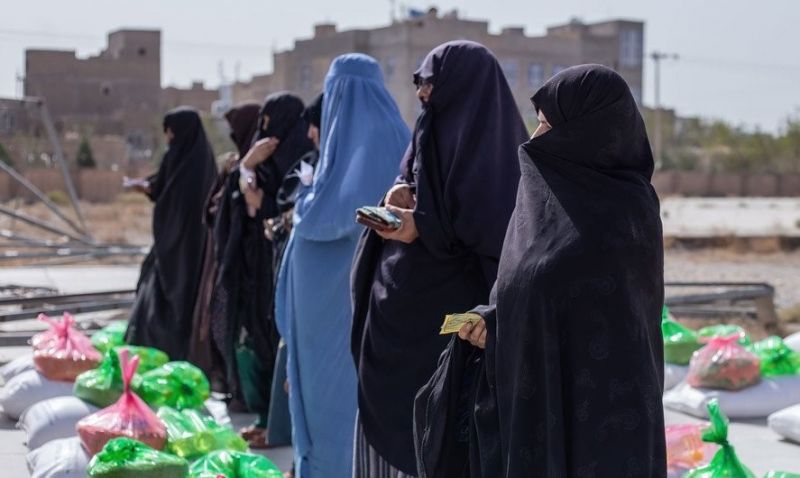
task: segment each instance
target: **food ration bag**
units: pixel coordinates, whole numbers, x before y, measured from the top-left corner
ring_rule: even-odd
[[[247,443],[230,427],[219,425],[212,416],[202,414],[198,410],[188,409],[179,411],[169,407],[161,407],[157,415],[166,426],[167,434],[167,441],[166,450],[178,456],[189,459],[201,456],[212,451],[221,450],[238,451],[242,452],[247,451]]]
[[[188,463],[182,458],[156,450],[145,444],[129,438],[119,437],[110,440],[99,453],[92,458],[87,467],[87,474],[93,478],[185,478],[188,470]]]
[[[180,410],[187,409],[196,409],[202,407],[205,401],[210,396],[210,385],[204,373],[197,367],[187,362],[179,361],[169,363],[141,375],[141,379],[135,387],[136,393],[147,403],[155,409],[166,406]]]
[[[705,345],[699,341],[697,333],[677,322],[670,319],[668,315],[662,316],[661,326],[664,343],[664,362],[677,365],[688,365],[694,352]]]
[[[761,341],[754,343],[749,349],[759,357],[761,364],[761,375],[767,377],[800,374],[800,353],[796,352],[787,346],[780,337],[772,336]]]
[[[718,444],[720,448],[708,464],[697,468],[688,473],[684,478],[757,478],[739,459],[727,438],[728,432],[728,418],[721,412],[718,401],[709,402],[708,409],[711,425],[703,431],[702,438],[704,442]]]
[[[0,389],[0,406],[6,416],[16,420],[30,407],[42,401],[57,397],[72,395],[73,383],[48,379],[36,370],[29,370],[14,377]]]
[[[37,370],[48,379],[72,382],[77,376],[86,371],[97,367],[102,357],[100,353],[93,347],[89,338],[74,328],[75,320],[70,314],[64,313],[63,320],[59,322],[41,314],[39,319],[50,324],[50,329],[47,333],[47,338],[38,339],[34,348],[34,363]]]
[[[687,471],[708,464],[718,447],[714,444],[703,442],[702,437],[702,430],[708,425],[698,424],[669,425],[665,428],[667,455],[667,466],[669,471],[678,470]]]
[[[92,335],[91,341],[95,348],[102,353],[106,353],[115,347],[126,344],[124,339],[128,324],[124,321],[114,321],[104,327]]]
[[[163,424],[151,409],[134,393],[129,388],[139,360],[138,355],[129,360],[128,351],[123,349],[119,352],[119,356],[123,379],[123,394],[116,403],[93,414],[79,421],[76,427],[79,435],[84,446],[91,455],[97,454],[109,440],[118,437],[126,437],[138,440],[158,450],[163,449],[166,441],[166,430]]]
[[[33,450],[54,440],[75,437],[75,426],[79,420],[97,411],[98,408],[74,396],[63,396],[46,400],[33,405],[22,414],[17,425],[26,435],[26,444],[29,449]]]
[[[739,335],[732,335],[725,337],[716,337],[711,339],[706,346],[696,352],[692,357],[686,381],[693,387],[729,390],[739,390],[755,384],[760,380],[760,360],[756,355],[748,351],[738,344]]]
[[[283,475],[279,468],[268,459],[260,455],[228,451],[216,451],[208,454],[193,463],[189,471],[189,478],[282,478]]]
[[[122,394],[123,386],[122,374],[119,359],[118,351],[127,350],[130,356],[135,355],[139,357],[139,365],[133,379],[133,389],[141,378],[139,374],[160,367],[168,362],[168,356],[163,352],[153,348],[137,346],[119,346],[106,353],[100,365],[95,369],[85,372],[77,377],[74,388],[74,395],[98,407],[106,407],[116,402]]]

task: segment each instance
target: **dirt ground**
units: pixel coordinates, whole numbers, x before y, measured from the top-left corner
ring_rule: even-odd
[[[776,287],[776,306],[782,310],[800,304],[800,250],[763,253],[732,248],[685,248],[671,241],[666,242],[672,246],[667,249],[665,259],[665,276],[668,281],[732,281],[767,282]],[[145,246],[151,244],[152,203],[142,194],[128,193],[120,196],[114,203],[104,204],[85,203],[81,204],[89,229],[96,240],[107,243]],[[56,224],[62,224],[57,217],[42,204],[19,204],[12,201],[4,205],[29,215]],[[5,216],[0,216],[0,229],[8,229],[36,237],[53,239],[57,236],[43,234],[38,230]],[[76,217],[68,204],[61,207],[71,217]]]

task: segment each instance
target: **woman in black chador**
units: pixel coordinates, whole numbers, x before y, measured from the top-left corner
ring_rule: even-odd
[[[412,431],[414,395],[435,370],[438,358],[448,341],[438,333],[445,314],[465,310],[487,301],[495,277],[505,229],[512,211],[519,174],[516,147],[528,136],[501,67],[489,49],[475,42],[458,41],[442,44],[429,53],[413,77],[423,106],[396,185],[388,193],[384,202],[404,221],[399,230],[366,233],[358,248],[353,274],[354,313],[352,343],[358,374],[359,423],[356,431],[355,476],[359,478],[402,477],[416,474]]]
[[[278,336],[274,321],[274,281],[273,244],[265,235],[265,222],[279,214],[277,196],[285,176],[302,156],[314,149],[313,143],[306,137],[308,126],[303,118],[304,104],[298,97],[285,92],[269,95],[261,109],[253,145],[229,177],[225,195],[221,199],[214,227],[218,264],[217,283],[212,300],[213,313],[223,315],[226,328],[222,342],[230,374],[236,374],[246,406],[258,416],[256,423],[242,432],[252,447],[261,448],[267,446],[265,433],[269,406],[272,378],[278,346]]]
[[[153,226],[154,245],[143,263],[126,339],[131,344],[155,347],[167,353],[172,360],[185,360],[188,353],[193,312],[203,263],[206,240],[206,229],[202,221],[205,202],[217,176],[215,161],[198,113],[193,109],[181,107],[167,113],[162,124],[169,144],[157,173],[149,178],[149,185],[141,189],[154,201]]]
[[[663,358],[660,317],[663,300],[663,244],[658,199],[650,183],[654,162],[641,116],[626,82],[613,70],[596,64],[569,68],[549,80],[532,98],[541,123],[533,138],[520,148],[521,179],[515,209],[507,231],[491,305],[475,310],[485,320],[472,327],[466,324],[458,334],[471,342],[455,341],[429,384],[416,399],[419,465],[424,477],[463,476],[447,466],[469,446],[468,458],[457,464],[469,463],[471,477],[662,478],[666,476],[664,423],[662,406]],[[467,437],[461,429],[452,430],[443,416],[472,418]],[[474,403],[464,399],[468,390],[471,381]],[[468,377],[475,368],[479,372],[474,382]]]

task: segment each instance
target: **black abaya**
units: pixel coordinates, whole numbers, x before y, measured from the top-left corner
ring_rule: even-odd
[[[278,210],[276,197],[283,179],[296,160],[313,149],[313,144],[306,138],[307,126],[301,115],[305,107],[300,99],[288,93],[276,93],[268,97],[259,114],[259,120],[254,141],[271,137],[279,138],[280,142],[274,153],[256,168],[256,184],[264,193],[261,206],[254,217],[248,217],[246,203],[239,187],[240,174],[238,169],[229,175],[225,194],[222,198],[214,232],[217,243],[217,256],[219,267],[217,282],[220,294],[215,293],[215,308],[225,315],[227,328],[225,341],[226,356],[235,356],[230,373],[238,373],[243,394],[249,409],[261,415],[259,426],[264,426],[269,405],[271,384],[278,344],[278,336],[274,321],[274,271],[272,243],[264,236],[264,220],[275,216]],[[270,118],[267,127],[263,127],[265,114]]]
[[[193,311],[204,257],[206,233],[202,220],[204,204],[217,174],[214,158],[198,113],[192,109],[183,107],[171,111],[164,117],[164,130],[169,129],[174,135],[162,160],[158,173],[151,178],[149,195],[155,203],[153,218],[154,245],[143,264],[126,339],[131,344],[155,347],[167,353],[173,361],[187,358]]]
[[[477,350],[464,342],[454,343],[436,375],[420,393],[416,409],[422,476],[466,476],[438,472],[451,454],[462,454],[468,442],[471,477],[616,477],[661,478],[666,476],[663,410],[662,406],[663,358],[660,316],[663,299],[663,248],[658,199],[650,183],[654,165],[642,118],[624,80],[610,69],[595,64],[566,69],[546,83],[532,99],[537,109],[545,114],[554,129],[523,144],[520,150],[521,179],[516,207],[507,232],[491,306],[480,309],[487,326],[486,348],[473,389],[461,386],[471,380],[463,371]],[[460,415],[455,404],[471,391],[475,400],[464,409],[473,417],[468,440],[452,443],[453,428],[436,417]]]
[[[515,147],[528,136],[500,66],[489,50],[477,43],[461,41],[444,44],[431,51],[414,77],[416,82],[425,81],[434,84],[432,96],[418,119],[412,143],[403,162],[400,181],[415,186],[417,203],[413,214],[420,238],[409,244],[382,240],[373,232],[367,232],[358,247],[353,275],[354,314],[352,344],[359,377],[359,416],[368,444],[393,466],[407,474],[416,473],[412,429],[413,400],[417,391],[429,378],[448,339],[437,334],[445,314],[466,310],[486,301],[494,281],[505,228],[512,210],[519,171]]]

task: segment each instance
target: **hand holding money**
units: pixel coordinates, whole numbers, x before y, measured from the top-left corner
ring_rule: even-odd
[[[474,325],[483,319],[479,314],[473,313],[464,313],[462,314],[455,314],[447,315],[441,327],[440,335],[444,335],[459,332],[464,325],[468,323]]]

